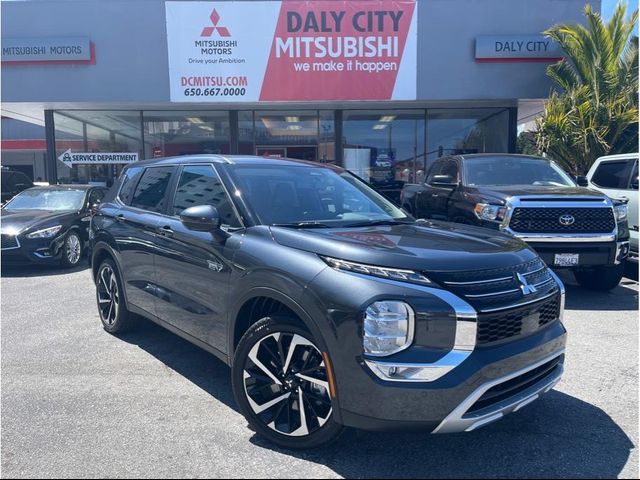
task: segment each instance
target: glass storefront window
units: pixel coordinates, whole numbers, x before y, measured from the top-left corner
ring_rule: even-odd
[[[60,155],[70,148],[74,152],[135,152],[142,158],[142,148],[139,111],[54,111],[54,118],[56,145],[56,154]],[[70,168],[58,161],[57,165],[58,183],[88,183],[109,186],[125,165],[115,164],[91,165],[74,165]]]
[[[254,144],[253,113],[253,111],[238,111],[238,154],[255,155]]]
[[[229,115],[227,111],[212,112],[208,111],[145,111],[143,115],[145,150],[146,158],[152,158],[196,154],[230,154],[230,130]]]
[[[421,181],[424,175],[425,141],[425,110],[386,110],[384,111],[344,111],[343,116],[344,156],[344,167],[353,172],[393,199],[397,199],[404,183]]]
[[[315,161],[319,160],[318,149],[318,136],[319,120],[317,111],[256,111],[254,124],[255,154],[261,156],[282,158],[286,157],[305,160]]]
[[[328,111],[320,111],[319,116],[318,160],[320,163],[336,164],[335,129],[335,115],[333,110]]]
[[[507,153],[509,146],[509,109],[503,108],[499,109],[438,109],[428,110],[427,123],[427,159],[429,163],[442,156],[460,154],[485,153]]]

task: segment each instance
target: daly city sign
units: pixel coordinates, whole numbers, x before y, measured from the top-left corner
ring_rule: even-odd
[[[506,61],[522,62],[533,61],[544,61],[551,62],[559,60],[565,55],[559,45],[543,35],[501,35],[499,36],[481,36],[476,39],[475,57],[477,62]]]
[[[342,0],[287,0],[239,2],[216,1],[212,2],[170,1],[165,3],[170,79],[170,99],[175,102],[285,101],[333,100],[412,100],[416,98],[417,20],[418,1],[414,0],[363,0],[358,2]]]
[[[72,153],[70,148],[57,158],[68,166],[75,164],[119,164],[132,163],[138,161],[138,153],[124,153],[120,152],[116,153],[104,153],[100,152],[90,153]]]

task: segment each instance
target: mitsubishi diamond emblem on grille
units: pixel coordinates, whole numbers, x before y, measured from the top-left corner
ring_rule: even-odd
[[[564,214],[559,217],[559,223],[565,226],[569,226],[573,224],[575,221],[575,217],[572,215],[568,214]]]
[[[516,277],[518,281],[520,284],[520,288],[523,294],[523,295],[527,295],[532,294],[537,292],[537,288],[533,285],[528,283],[528,282],[525,276],[519,273],[516,273]]]

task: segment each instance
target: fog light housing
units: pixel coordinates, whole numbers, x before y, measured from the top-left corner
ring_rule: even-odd
[[[372,356],[388,356],[408,348],[413,343],[415,326],[415,313],[410,305],[401,301],[378,301],[371,304],[366,310],[364,319],[363,345],[365,354]]]

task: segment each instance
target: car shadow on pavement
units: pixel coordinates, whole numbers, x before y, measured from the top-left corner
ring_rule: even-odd
[[[138,323],[133,331],[117,336],[120,340],[136,345],[159,360],[168,367],[229,407],[237,411],[237,406],[233,397],[230,380],[230,368],[215,356],[148,320],[138,317]]]
[[[0,272],[0,276],[9,278],[30,277],[44,277],[48,276],[61,275],[83,271],[90,268],[86,261],[83,260],[79,265],[73,268],[64,268],[59,266],[39,265],[26,265],[22,266],[6,265],[2,265]]]
[[[345,478],[568,478],[616,478],[627,462],[633,443],[620,427],[601,409],[566,394],[554,391],[519,412],[508,416],[496,423],[472,433],[437,435],[426,433],[387,433],[348,430],[337,442],[317,450],[299,452],[276,449],[280,453],[324,465]],[[255,445],[270,449],[275,448],[258,435],[254,435],[251,440]]]

